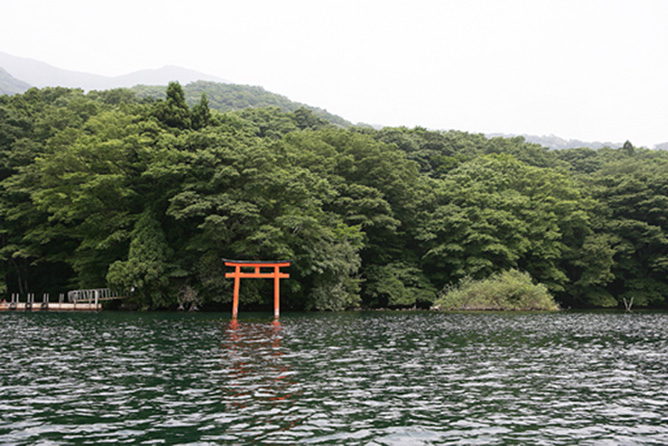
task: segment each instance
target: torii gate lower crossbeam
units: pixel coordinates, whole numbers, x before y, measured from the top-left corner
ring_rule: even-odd
[[[240,283],[240,278],[274,278],[274,317],[279,318],[280,296],[280,288],[279,281],[283,278],[289,278],[290,274],[279,271],[281,267],[289,267],[292,262],[291,260],[277,261],[246,261],[223,259],[226,266],[235,268],[235,272],[229,272],[225,274],[225,278],[234,278],[234,289],[232,315],[233,319],[236,319],[238,314],[238,307]],[[272,272],[262,272],[261,268],[272,268]],[[253,268],[252,272],[240,270],[243,268]]]

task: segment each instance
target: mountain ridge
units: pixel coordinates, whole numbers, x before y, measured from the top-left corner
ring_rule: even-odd
[[[219,77],[189,69],[172,65],[168,65],[158,68],[141,70],[117,76],[107,76],[63,69],[32,59],[14,56],[0,51],[0,66],[14,78],[31,86],[40,88],[51,87],[81,88],[86,91],[95,90],[106,90],[116,88],[128,88],[141,84],[154,85],[152,84],[165,85],[170,81],[178,81],[184,84],[199,80],[227,83],[227,81]]]
[[[310,109],[318,116],[338,126],[349,127],[352,123],[323,109],[293,101],[284,96],[267,91],[263,87],[234,84],[216,76],[173,65],[166,65],[160,68],[140,70],[123,75],[112,77],[61,69],[40,61],[14,56],[0,51],[0,94],[13,94],[22,93],[33,87],[41,88],[50,87],[80,88],[86,91],[125,88],[133,91],[140,97],[152,97],[158,99],[162,97],[169,82],[176,81],[182,84],[191,105],[204,93],[208,95],[212,108],[224,111],[253,107],[278,107],[282,110],[291,112],[301,108]]]
[[[31,87],[31,85],[18,79],[13,76],[0,66],[0,95],[4,94],[11,95],[24,92]]]
[[[186,87],[190,84],[196,84],[188,90],[189,93],[204,92],[221,104],[220,111],[246,107],[277,106],[286,111],[293,111],[297,108],[303,107],[313,110],[319,116],[335,124],[345,127],[354,125],[340,116],[332,114],[321,108],[295,102],[284,96],[266,91],[263,87],[234,84],[216,76],[173,65],[166,65],[160,68],[140,70],[117,76],[107,76],[62,69],[37,60],[16,56],[0,51],[0,94],[13,94],[22,93],[33,87],[53,87],[80,88],[86,91],[95,90],[107,90],[117,88],[126,88],[134,90],[137,95],[160,97],[169,81],[177,81]],[[552,149],[584,148],[599,149],[605,147],[621,147],[624,143],[614,142],[588,142],[575,139],[565,139],[555,135],[543,136],[523,134],[486,133],[487,138],[500,137],[508,138],[521,136],[528,142]],[[234,95],[228,98],[216,97],[223,90],[231,91]],[[654,144],[654,149],[668,149],[668,142]],[[203,83],[215,83],[228,86],[228,88],[210,86],[203,88]],[[362,127],[368,124],[357,123]],[[194,102],[194,98],[190,97],[190,102]],[[373,128],[384,127],[374,125]]]
[[[524,138],[527,142],[540,145],[553,150],[576,148],[588,148],[596,150],[606,147],[615,148],[622,147],[624,143],[616,142],[584,141],[576,139],[565,139],[555,135],[545,135],[541,136],[537,135],[522,134],[492,133],[488,133],[484,135],[489,138],[497,137],[510,138],[520,136]]]
[[[270,92],[259,86],[251,86],[198,80],[182,86],[186,101],[191,106],[200,100],[202,93],[206,94],[210,108],[224,112],[234,110],[242,110],[246,108],[276,107],[285,112],[293,112],[300,108],[305,108],[312,111],[315,115],[331,123],[344,128],[354,125],[340,116],[331,113],[324,109],[293,101],[282,95]],[[136,85],[128,90],[133,91],[138,98],[165,99],[166,86]]]

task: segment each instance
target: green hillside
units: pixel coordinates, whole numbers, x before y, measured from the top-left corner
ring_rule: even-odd
[[[668,152],[635,147],[628,141],[620,148],[550,150],[519,138],[490,138],[480,134],[429,131],[423,128],[339,128],[304,108],[284,113],[276,106],[219,112],[201,98],[190,106],[179,83],[169,83],[164,100],[140,100],[129,90],[91,91],[60,88],[31,89],[24,93],[0,98],[0,294],[59,293],[69,289],[107,287],[134,294],[127,304],[140,308],[175,308],[188,296],[196,296],[200,307],[211,309],[227,307],[233,294],[221,259],[293,259],[282,305],[286,309],[339,310],[358,307],[428,307],[436,303],[445,309],[462,297],[467,308],[496,308],[497,300],[469,301],[471,289],[495,299],[502,295],[515,309],[537,308],[522,298],[550,294],[561,307],[620,307],[632,298],[635,306],[668,308]],[[250,280],[241,290],[244,305],[266,308],[271,298],[271,283]]]
[[[201,81],[197,81],[183,86],[187,103],[191,106],[200,100],[202,93],[205,93],[210,107],[223,112],[248,108],[278,107],[284,112],[293,112],[301,108],[305,108],[311,111],[317,116],[329,122],[345,128],[353,124],[338,116],[330,113],[325,110],[292,101],[284,96],[269,92],[262,87]],[[139,85],[131,88],[140,98],[149,98],[164,99],[166,86],[153,86]]]
[[[4,94],[11,95],[18,93],[22,93],[29,89],[31,86],[25,82],[19,80],[10,75],[6,70],[0,67],[0,94]]]

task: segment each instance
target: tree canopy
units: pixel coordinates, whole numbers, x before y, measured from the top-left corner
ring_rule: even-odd
[[[179,83],[170,83],[163,98],[148,101],[132,89],[94,92],[60,88],[31,89],[22,94],[0,98],[0,293],[39,293],[108,286],[132,294],[136,308],[176,308],[184,288],[210,309],[229,304],[232,284],[224,279],[223,258],[254,259],[292,259],[291,279],[283,284],[283,307],[297,309],[336,310],[358,307],[431,307],[441,290],[465,281],[483,281],[508,271],[541,284],[563,306],[619,306],[624,298],[635,297],[635,305],[664,306],[668,305],[668,154],[634,147],[630,142],[619,148],[550,150],[517,138],[489,138],[476,134],[421,129],[343,127],[304,107],[287,110],[272,106],[221,111],[212,105],[217,99],[203,92],[191,100]],[[242,287],[242,305],[269,305],[271,284],[253,280]]]

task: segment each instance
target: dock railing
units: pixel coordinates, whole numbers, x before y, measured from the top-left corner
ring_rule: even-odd
[[[65,302],[65,294],[60,292],[58,302],[51,302],[49,293],[44,293],[41,301],[36,301],[34,293],[28,293],[23,301],[19,293],[12,293],[9,303],[4,298],[0,304],[0,311],[98,311],[102,309],[101,302],[114,299],[122,299],[126,297],[115,291],[107,288],[76,290],[67,292],[67,302]]]

